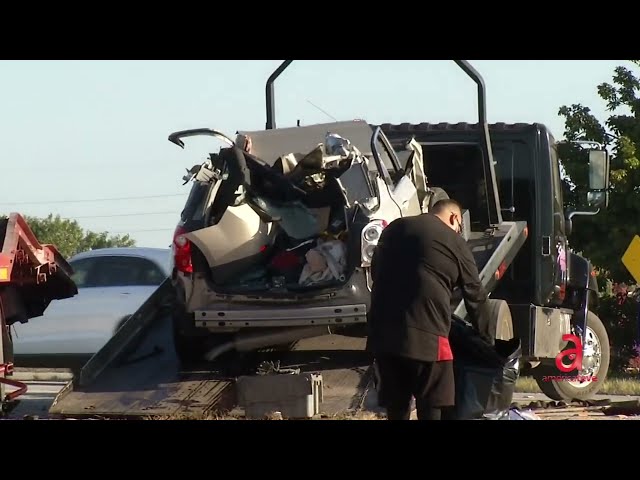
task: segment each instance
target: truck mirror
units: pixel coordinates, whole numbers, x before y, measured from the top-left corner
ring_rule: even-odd
[[[604,190],[602,191],[591,191],[587,193],[587,199],[589,206],[600,209],[603,208],[607,208],[609,201],[609,192]]]
[[[602,191],[607,190],[609,186],[609,158],[606,150],[589,150],[589,190]]]

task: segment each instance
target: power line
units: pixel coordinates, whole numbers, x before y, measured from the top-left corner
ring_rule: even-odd
[[[169,214],[179,215],[179,211],[173,210],[174,211],[158,212],[150,212],[130,213],[120,214],[98,215],[84,216],[62,217],[70,220],[79,219],[107,218],[121,217],[132,216],[160,215]]]
[[[110,234],[128,234],[135,233],[152,232],[171,231],[175,231],[175,228],[161,228],[157,229],[150,229],[136,230],[114,231],[106,231]]]
[[[185,192],[180,194],[169,194],[145,196],[119,197],[89,199],[67,200],[54,200],[50,201],[46,200],[42,200],[25,202],[2,202],[0,205],[24,205],[47,204],[76,203],[100,202],[124,200],[146,199],[176,197],[185,197]]]
[[[315,108],[317,109],[327,116],[332,119],[336,122],[338,122],[338,120],[326,111],[321,108],[313,103],[309,100],[306,101]]]

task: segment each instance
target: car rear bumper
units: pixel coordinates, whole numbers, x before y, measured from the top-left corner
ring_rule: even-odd
[[[365,324],[367,315],[367,304],[359,304],[307,307],[293,306],[285,308],[262,307],[258,308],[227,308],[199,310],[194,311],[194,315],[196,327],[205,328],[212,330],[222,330],[264,327],[286,327],[342,325]]]
[[[203,329],[220,332],[266,327],[276,328],[283,327],[329,326],[366,324],[367,313],[370,307],[370,294],[366,274],[361,270],[357,270],[350,278],[346,285],[336,290],[319,292],[314,296],[305,297],[275,298],[269,295],[251,297],[244,295],[224,295],[215,292],[202,274],[195,274],[192,278],[177,274],[173,283],[184,293],[177,296],[178,300],[184,303],[184,313],[189,317],[196,329]]]

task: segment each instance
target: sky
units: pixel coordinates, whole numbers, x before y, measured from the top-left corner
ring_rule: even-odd
[[[211,137],[186,138],[184,151],[166,139],[171,132],[194,128],[212,127],[233,137],[236,131],[265,128],[265,81],[282,60],[190,61],[76,61],[0,61],[0,146],[2,153],[1,211],[37,216],[56,215],[77,220],[84,229],[131,235],[141,247],[168,247],[191,185],[181,185],[185,170],[203,161],[209,152],[217,152],[221,144]],[[295,61],[276,81],[276,119],[278,127],[324,123],[340,120],[364,119],[370,123],[471,122],[477,121],[476,86],[452,61],[332,61]],[[470,61],[486,81],[488,122],[538,122],[547,125],[558,140],[563,137],[564,123],[558,115],[559,106],[580,103],[589,107],[600,120],[607,117],[606,105],[597,95],[597,84],[611,81],[616,65],[635,66],[624,60],[562,61],[489,61]]]

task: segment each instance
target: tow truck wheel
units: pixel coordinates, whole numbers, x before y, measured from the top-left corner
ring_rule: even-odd
[[[490,319],[495,322],[495,338],[499,340],[503,340],[507,341],[512,339],[514,337],[512,316],[509,305],[506,301],[498,299],[489,299],[487,302],[487,313]]]
[[[553,366],[541,365],[532,372],[539,387],[545,395],[554,400],[559,401],[588,400],[593,398],[603,386],[607,376],[610,363],[610,347],[608,334],[602,322],[597,315],[589,310],[587,322],[586,340],[583,357],[583,370],[574,376],[581,377],[590,377],[591,380],[574,381],[550,380],[544,377],[563,375]]]

